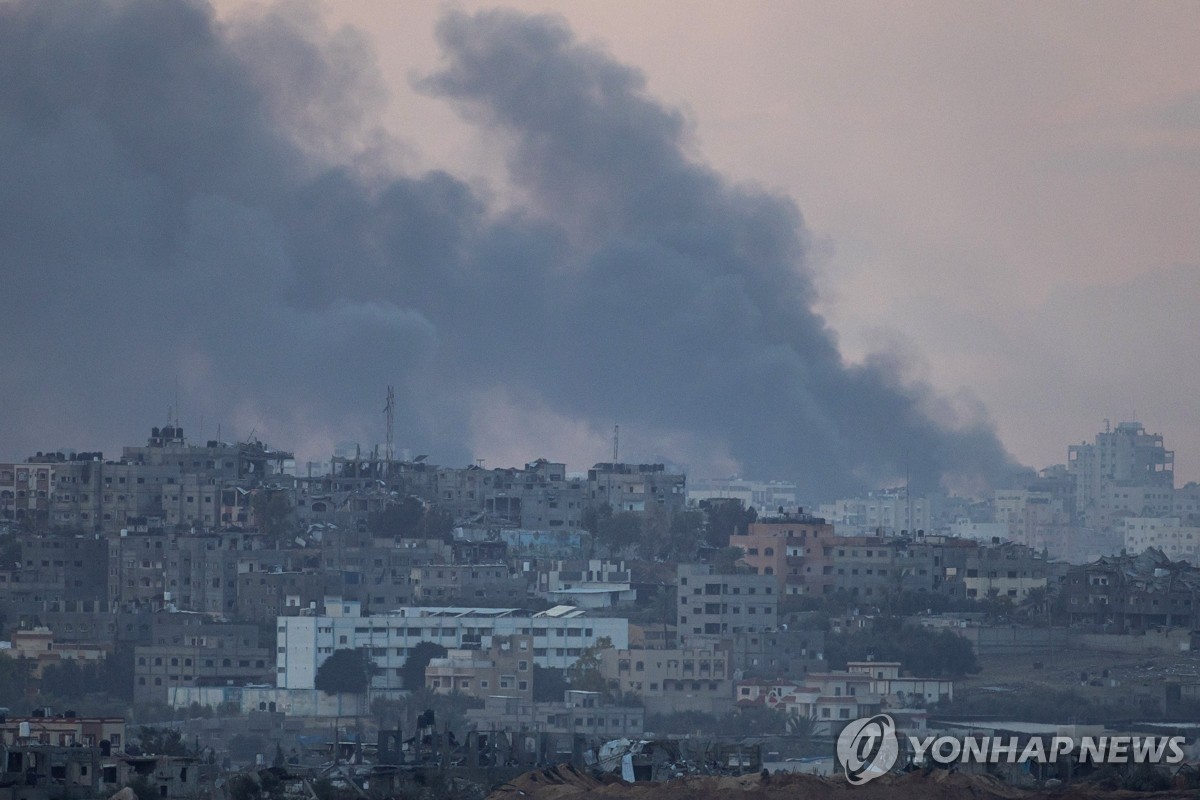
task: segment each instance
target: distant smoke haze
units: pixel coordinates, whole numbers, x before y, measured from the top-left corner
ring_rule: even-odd
[[[164,419],[178,380],[184,422],[195,438],[249,435],[320,460],[341,440],[380,441],[385,385],[397,385],[397,444],[451,465],[475,458],[561,458],[579,466],[609,457],[613,422],[630,431],[629,457],[657,455],[690,464],[694,472],[796,479],[815,497],[905,478],[927,488],[946,478],[974,487],[998,480],[1014,466],[979,407],[953,405],[907,379],[894,354],[847,366],[827,325],[815,312],[806,229],[792,201],[752,186],[735,185],[693,158],[684,117],[647,96],[641,74],[574,38],[562,20],[503,11],[445,16],[437,31],[445,62],[419,85],[504,142],[514,201],[502,208],[452,173],[402,174],[390,143],[370,130],[370,106],[381,90],[368,50],[350,31],[331,35],[295,16],[272,13],[225,26],[204,5],[137,2],[17,2],[0,8],[0,274],[1,280],[0,444],[10,457],[68,444],[83,449],[137,441]]]

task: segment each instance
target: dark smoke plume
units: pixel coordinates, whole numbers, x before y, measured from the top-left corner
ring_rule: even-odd
[[[360,136],[380,82],[365,48],[349,33],[330,35],[279,14],[225,28],[201,4],[91,1],[0,4],[0,332],[0,446],[11,456],[51,445],[137,440],[164,416],[176,375],[195,408],[244,435],[253,427],[279,447],[355,436],[376,441],[383,384],[398,384],[398,440],[449,464],[470,458],[468,429],[490,391],[605,429],[614,419],[662,436],[661,453],[682,433],[697,447],[728,454],[755,476],[795,478],[818,496],[912,475],[914,484],[930,486],[945,477],[995,481],[1012,465],[986,421],[954,422],[927,388],[906,384],[886,358],[847,366],[814,304],[802,219],[792,201],[756,188],[734,185],[689,156],[685,120],[646,95],[640,73],[575,40],[562,21],[501,11],[444,17],[438,31],[447,64],[420,84],[505,140],[517,206],[500,211],[453,174],[407,176],[334,158]]]

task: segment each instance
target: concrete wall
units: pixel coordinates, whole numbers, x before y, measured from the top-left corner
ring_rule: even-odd
[[[1182,628],[1159,632],[1152,631],[1142,635],[1084,633],[1063,628],[1045,628],[967,626],[946,628],[971,641],[978,657],[1043,653],[1068,647],[1085,650],[1125,654],[1174,653],[1190,651],[1190,632]]]
[[[1150,631],[1143,635],[1121,634],[1095,634],[1073,633],[1070,638],[1070,646],[1078,648],[1106,652],[1130,654],[1153,653],[1175,653],[1190,651],[1190,631],[1180,628],[1164,631]]]
[[[990,627],[948,628],[972,642],[978,657],[985,658],[989,656],[1045,652],[1065,647],[1068,642],[1068,630],[1060,628]]]

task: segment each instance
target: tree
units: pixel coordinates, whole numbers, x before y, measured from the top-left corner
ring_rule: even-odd
[[[132,645],[122,644],[101,662],[81,662],[71,659],[47,666],[43,670],[39,687],[40,703],[46,705],[69,705],[84,713],[110,713],[110,709],[132,700],[133,676]]]
[[[345,693],[352,694],[362,694],[366,692],[376,668],[365,649],[337,649],[318,667],[313,686],[329,695]]]
[[[670,524],[670,519],[664,507],[654,503],[647,503],[644,510],[640,516],[640,529],[637,543],[639,557],[649,560],[666,555],[668,551]]]
[[[741,500],[735,499],[713,499],[700,502],[700,506],[707,516],[707,525],[705,538],[708,545],[714,547],[723,547],[729,545],[729,537],[734,534],[746,534],[749,524],[757,520],[757,513],[754,508],[746,509]]]
[[[410,691],[414,691],[425,687],[425,672],[431,660],[435,658],[444,658],[447,654],[447,649],[443,646],[433,642],[423,641],[412,647],[401,670],[401,674],[404,688]]]
[[[43,670],[39,690],[44,695],[58,698],[65,701],[71,701],[80,697],[87,692],[90,681],[85,679],[84,672],[75,659],[69,659],[60,663],[46,666]],[[94,673],[94,668],[88,671]],[[95,677],[89,674],[88,678]]]
[[[97,690],[117,699],[132,702],[134,694],[135,671],[134,660],[134,644],[126,642],[117,644],[101,663],[97,675]]]
[[[625,614],[631,623],[635,623],[646,626],[653,625],[675,625],[677,615],[677,600],[676,587],[672,585],[660,585],[654,589],[653,593],[644,599],[640,599],[639,604]]]
[[[0,706],[9,708],[15,712],[19,709],[25,709],[27,705],[27,690],[31,679],[32,665],[31,660],[23,658],[13,658],[0,654]]]
[[[138,736],[140,750],[146,755],[186,756],[190,754],[179,730],[146,726],[141,726]]]
[[[580,655],[567,671],[571,689],[577,690],[601,692],[607,694],[610,688],[601,671],[602,661],[601,651],[612,648],[613,643],[610,637],[600,637],[595,644],[583,649]]]
[[[538,702],[555,702],[562,701],[564,694],[570,687],[563,670],[555,668],[544,668],[534,663],[533,668],[533,701]]]
[[[949,631],[934,632],[919,626],[903,625],[899,619],[879,619],[873,630],[831,635],[826,638],[826,656],[831,669],[844,669],[848,661],[864,661],[870,658],[881,661],[899,661],[905,669],[919,676],[955,678],[980,670],[971,642]]]
[[[743,558],[744,554],[743,550],[738,547],[725,546],[718,549],[712,554],[711,562],[716,573],[725,575],[734,574],[738,571],[738,562]],[[742,570],[746,572],[747,568],[743,565]]]
[[[701,511],[689,510],[674,514],[668,532],[666,551],[667,560],[682,561],[689,561],[694,558],[698,547],[704,539],[705,525],[705,514]]]
[[[618,552],[639,542],[643,536],[641,516],[634,512],[619,512],[605,519],[600,519],[597,538],[600,543],[604,544],[610,557],[614,557]]]
[[[802,715],[794,714],[787,717],[785,728],[786,734],[797,738],[803,747],[807,747],[812,741],[815,736],[818,722],[816,718],[810,715]]]
[[[785,731],[787,716],[783,710],[760,705],[751,705],[738,709],[733,716],[724,720],[721,729],[726,732],[744,736],[755,736],[781,734]]]
[[[607,503],[603,503],[598,505],[589,506],[584,510],[581,520],[581,526],[595,537],[599,535],[601,523],[605,520],[611,518],[613,514],[613,509],[611,505]]]

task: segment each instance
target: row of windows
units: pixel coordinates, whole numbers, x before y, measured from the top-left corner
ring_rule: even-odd
[[[215,667],[215,659],[202,659],[202,666],[210,668]],[[238,659],[238,668],[249,668],[251,661],[247,659]],[[179,666],[181,658],[171,657],[168,662],[168,666]],[[162,666],[164,662],[164,657],[153,657],[153,666]],[[138,657],[137,662],[139,666],[149,666],[147,657]],[[254,661],[255,668],[266,668],[265,660],[259,659]],[[221,661],[221,667],[232,667],[232,659],[226,658]],[[185,667],[193,666],[193,658],[183,658],[182,662]]]
[[[465,636],[493,636],[494,630],[490,628],[467,627],[460,629],[456,627],[429,628],[417,627],[395,628],[375,627],[356,627],[353,632],[357,635],[404,637],[410,638],[428,637],[457,637],[460,633]],[[518,632],[524,635],[531,635],[535,638],[574,638],[585,637],[590,638],[595,634],[592,627],[550,628],[523,628]],[[322,626],[318,628],[318,634],[332,634],[333,626]],[[349,644],[349,635],[342,633],[339,637],[339,644]],[[286,634],[287,626],[279,626],[276,631]]]

